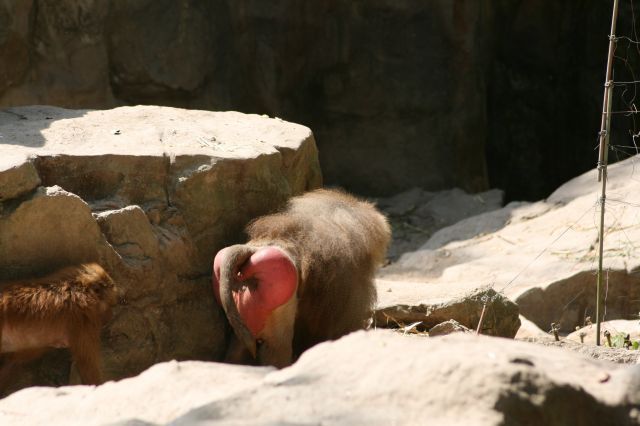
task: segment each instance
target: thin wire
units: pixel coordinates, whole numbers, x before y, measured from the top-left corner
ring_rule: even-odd
[[[578,292],[562,309],[562,312],[566,311],[566,310],[569,306],[572,303],[580,296],[585,292],[585,290],[584,288]]]
[[[549,244],[532,260],[513,277],[502,289],[497,292],[503,293],[508,287],[514,283],[516,279],[536,261],[554,244],[579,222],[581,221],[583,217],[597,205],[597,203],[593,203],[595,204],[590,207],[575,221],[570,225]]]
[[[637,247],[636,246],[630,238],[627,233],[625,229],[626,228],[621,228],[618,230],[613,229],[616,224],[621,223],[620,219],[613,209],[610,209],[609,212],[613,215],[615,220],[614,224],[610,227],[608,234],[615,232],[622,232],[625,237],[631,248],[635,249]],[[631,203],[621,203],[619,204],[627,205],[631,205]],[[625,214],[624,210],[621,216]],[[626,210],[625,206],[623,209]],[[639,205],[634,205],[637,206]]]
[[[635,102],[637,94],[637,86],[640,82],[637,78],[629,59],[631,46],[635,44],[635,49],[640,55],[640,44],[636,26],[636,19],[633,0],[630,0],[632,28],[631,29],[634,39],[624,36],[615,37],[616,46],[618,40],[624,40],[629,43],[624,51],[626,57],[622,57],[614,54],[614,58],[622,61],[624,68],[630,75],[631,79],[628,81],[618,81],[612,82],[613,86],[625,87],[619,97],[627,108],[627,111],[615,111],[610,114],[623,114],[631,118],[633,130],[630,132],[633,146],[610,145],[610,148],[619,160],[621,156],[632,156],[634,148],[637,154],[638,148],[635,140],[636,136],[636,121],[635,116],[638,112]],[[610,198],[605,200],[603,193],[602,208],[603,210],[607,204],[615,204],[622,205],[622,212],[619,217],[615,209],[609,209],[609,213],[614,217],[614,224],[609,227],[608,232],[602,234],[601,239],[617,230],[614,229],[618,223],[622,223],[620,219],[624,216],[627,206],[639,206],[625,200]],[[606,320],[610,272],[610,268],[607,268],[604,301],[603,322]],[[621,226],[621,230],[632,250],[635,246],[630,239],[625,229]],[[631,152],[624,151],[629,149]],[[632,170],[632,179],[634,170]],[[629,100],[628,95],[631,95]]]
[[[633,147],[621,145],[611,145],[610,148],[616,155],[619,160],[621,155],[632,157],[634,152],[630,153],[624,150],[634,151],[638,155],[638,146],[635,139],[640,136],[640,132],[636,133],[635,118],[635,114],[640,113],[634,104],[637,94],[637,89],[636,85],[640,84],[640,80],[635,79],[635,74],[629,60],[629,47],[626,48],[626,57],[622,57],[614,54],[614,58],[623,62],[627,70],[631,75],[632,79],[628,81],[612,81],[613,86],[621,86],[625,87],[621,95],[623,101],[628,108],[627,110],[623,110],[611,111],[610,114],[623,114],[629,117],[633,120],[633,130],[631,133]],[[506,284],[498,293],[502,293],[511,285],[535,262],[552,246],[580,221],[590,211],[601,201],[599,199],[593,206],[588,209],[575,221],[569,226],[539,253]],[[636,40],[626,36],[621,36],[615,37],[615,41],[623,40],[635,45],[635,49],[640,55],[640,43],[636,28],[636,18],[632,0],[630,0],[632,12],[632,29]],[[606,318],[607,312],[607,302],[609,286],[609,276],[610,268],[608,268],[606,275],[606,282],[604,302],[604,313],[603,318]],[[635,207],[640,207],[640,204],[637,204],[617,199],[609,199],[603,201],[604,206],[609,202],[618,203]],[[635,247],[624,229],[621,230],[632,247]],[[583,289],[566,305],[564,309],[585,291]],[[631,90],[626,86],[633,86],[631,99],[626,99],[628,91]],[[619,220],[614,211],[612,213],[617,224]],[[611,226],[607,234],[613,232]],[[595,255],[592,259],[592,266],[595,259]],[[597,148],[599,145],[600,139],[599,137]],[[585,257],[583,255],[579,262]]]
[[[637,155],[637,149],[639,149],[635,146],[619,145],[610,145],[610,149],[613,151],[617,151],[632,150],[636,152],[631,155]]]
[[[616,36],[615,39],[616,41],[621,40],[623,40],[633,44],[640,44],[640,41],[629,38],[631,37],[623,36]]]
[[[637,95],[637,86],[640,82],[636,77],[636,73],[631,65],[630,54],[631,45],[635,45],[634,49],[640,56],[640,44],[636,26],[636,19],[633,0],[630,0],[632,28],[631,29],[634,39],[624,36],[619,36],[615,38],[615,43],[619,40],[624,40],[629,43],[624,51],[625,58],[614,54],[614,58],[620,60],[623,64],[625,69],[630,75],[631,79],[627,81],[616,81],[612,82],[613,86],[624,87],[623,92],[619,95],[627,110],[620,110],[611,112],[611,114],[623,114],[631,119],[633,129],[631,132],[631,142],[634,146],[611,145],[610,148],[615,154],[618,159],[625,156],[632,157],[634,153],[638,154],[638,148],[635,138],[639,136],[636,131],[636,116],[638,110],[635,104],[635,100]],[[609,198],[603,201],[603,209],[607,205],[615,204],[623,206],[623,210],[619,216],[615,210],[611,208],[609,212],[614,218],[614,224],[610,226],[606,234],[602,234],[602,238],[616,231],[615,229],[616,224],[621,223],[621,217],[623,217],[628,206],[635,207],[640,207],[640,205],[621,199]],[[606,274],[606,279],[604,300],[603,323],[606,319],[607,311],[610,270],[608,267]],[[632,251],[635,247],[623,226],[620,230],[629,244]],[[635,168],[635,164],[631,176],[632,180]]]
[[[636,20],[635,9],[633,0],[630,0],[631,18],[631,28],[634,39],[633,40],[629,39],[628,41],[639,41],[637,26],[636,25]],[[632,142],[637,151],[638,148],[635,140],[636,136],[636,128],[637,130],[636,121],[636,115],[630,115],[633,129],[630,133],[632,137]],[[631,43],[635,45],[635,49],[638,55],[640,55],[640,43]],[[634,110],[637,109],[634,103],[628,104],[628,105],[632,106]],[[632,172],[632,180],[633,178],[633,173],[635,173],[635,163]],[[631,74],[635,76],[632,69]],[[634,76],[633,80],[637,80]]]
[[[629,206],[632,207],[640,207],[640,203],[634,203],[626,201],[622,199],[612,198],[608,197],[607,200],[607,202],[611,202]]]

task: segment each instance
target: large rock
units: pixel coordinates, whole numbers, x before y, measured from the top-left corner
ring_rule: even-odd
[[[375,325],[381,327],[394,327],[400,325],[419,322],[420,328],[429,330],[436,325],[449,320],[455,320],[468,328],[476,330],[482,316],[481,332],[486,335],[514,338],[520,326],[519,310],[515,303],[502,295],[489,288],[480,288],[468,293],[461,293],[453,286],[433,286],[408,282],[390,281],[379,279],[377,285],[379,298],[375,313]]]
[[[595,333],[596,328],[595,324],[589,325],[565,336],[559,334],[559,339],[557,342],[551,330],[546,332],[537,327],[534,323],[521,316],[521,322],[522,324],[515,337],[516,340],[521,340],[549,346],[553,346],[580,353],[596,359],[625,364],[636,364],[640,358],[640,351],[623,349],[621,346],[611,348],[605,345],[607,341],[602,337],[601,346],[596,346]],[[637,321],[617,320],[602,323],[602,330],[610,330],[613,334],[616,330],[620,332],[629,330],[632,335],[633,341],[638,339],[638,334],[633,332],[637,330]],[[584,336],[582,342],[580,336],[583,332]]]
[[[25,155],[13,155],[6,153],[0,160],[0,202],[18,197],[23,194],[28,193],[40,185],[41,181],[35,168],[33,162],[29,161]]]
[[[621,344],[624,340],[624,336],[628,335],[631,342],[640,341],[640,324],[637,318],[633,320],[614,320],[601,323],[601,332],[609,331],[613,347],[622,348]],[[596,324],[589,324],[576,330],[568,335],[567,339],[592,345],[596,344]],[[601,334],[601,345],[608,344],[607,339]]]
[[[63,265],[98,260],[112,275],[123,291],[120,305],[102,336],[106,378],[119,378],[135,374],[157,362],[172,359],[219,359],[225,350],[225,319],[214,301],[210,287],[211,261],[218,249],[242,239],[241,229],[250,219],[275,209],[291,196],[321,185],[321,175],[313,136],[309,128],[275,119],[232,112],[203,112],[151,106],[145,107],[125,107],[103,111],[79,111],[48,107],[14,108],[0,114],[0,281],[48,271]],[[16,387],[28,384],[66,384],[69,358],[56,353],[31,370]]]
[[[506,337],[513,337],[519,328],[518,307],[503,296],[486,289],[458,292],[456,288],[447,287],[417,286],[410,282],[389,282],[378,280],[379,303],[375,315],[375,323],[377,327],[402,327],[416,323],[419,330],[430,330],[436,324],[450,320],[459,321],[466,327],[476,329],[486,299],[487,305],[487,314],[483,321],[483,332],[490,335]],[[465,219],[472,218],[483,213],[499,209],[502,205],[503,193],[499,190],[492,190],[477,194],[469,194],[457,188],[433,193],[418,188],[414,188],[391,197],[375,199],[376,205],[387,215],[393,231],[392,240],[388,252],[388,257],[391,262],[396,261],[403,253],[414,251],[430,240],[436,232]],[[385,276],[387,271],[383,270],[380,275]],[[397,266],[392,266],[388,269],[393,270]]]
[[[597,346],[594,344],[585,344],[576,342],[573,340],[561,338],[559,341],[551,340],[534,340],[532,342],[546,346],[551,346],[561,348],[566,351],[572,351],[591,358],[612,363],[623,364],[640,364],[640,351],[636,350],[630,350],[622,348],[611,348],[607,346]]]
[[[183,425],[206,424],[359,424],[386,425],[390,424],[487,425],[515,424],[561,426],[572,424],[586,425],[639,425],[640,393],[638,368],[595,361],[575,353],[502,339],[462,334],[433,338],[412,338],[387,332],[357,332],[334,342],[327,342],[310,349],[292,366],[279,371],[262,367],[245,367],[196,362],[173,362],[157,365],[137,377],[96,387],[33,388],[18,392],[0,402],[0,421],[3,425],[166,424]]]
[[[597,155],[595,151],[602,110],[602,98],[613,1],[596,1],[588,5],[550,0],[493,2],[496,13],[493,56],[487,78],[489,83],[487,104],[489,133],[486,155],[491,186],[504,189],[509,200],[536,200],[545,197],[561,184],[596,165]],[[618,148],[609,157],[610,161],[616,161],[638,152],[629,129],[636,129],[633,117],[617,114],[613,121],[612,144]],[[640,63],[640,58],[633,44],[623,38],[617,45],[614,76],[616,81],[632,81]],[[616,35],[636,39],[635,26],[637,7],[636,3],[620,1]],[[635,108],[624,87],[614,89],[615,110],[631,110]],[[586,25],[590,31],[582,32]]]
[[[472,331],[455,320],[449,320],[436,325],[429,330],[429,337],[443,336],[444,335],[461,332],[464,333],[468,333]]]
[[[521,325],[518,331],[514,337],[517,340],[529,341],[534,342],[548,342],[555,341],[555,338],[551,330],[545,331],[540,328],[534,323],[526,318],[520,314],[520,319]]]
[[[397,299],[397,294],[424,295],[423,299],[433,301],[435,296],[449,297],[489,286],[499,293],[516,302],[522,314],[543,330],[549,330],[551,322],[561,325],[561,332],[571,332],[589,316],[595,322],[595,298],[598,237],[600,185],[597,181],[596,172],[592,171],[574,179],[558,189],[546,200],[536,203],[511,203],[504,208],[467,219],[437,232],[418,250],[404,254],[396,263],[382,270],[379,290],[381,306],[404,303]],[[637,224],[637,207],[640,203],[640,188],[636,175],[637,157],[609,167],[608,194],[605,216],[604,267],[602,296],[607,319],[636,319],[640,306],[640,262],[635,241],[640,240],[640,229]]]
[[[74,108],[108,108],[123,104],[155,104],[215,110],[235,110],[266,113],[311,126],[322,141],[321,157],[329,182],[377,195],[417,186],[438,190],[457,186],[474,192],[488,187],[483,149],[487,134],[485,71],[491,38],[492,11],[482,4],[412,4],[388,0],[356,5],[349,1],[309,2],[303,7],[292,1],[230,3],[218,0],[207,2],[154,0],[97,2],[88,0],[28,1],[0,3],[0,102],[2,106],[50,104]]]
[[[327,181],[379,196],[418,185],[434,191],[457,186],[474,192],[491,186],[506,189],[508,199],[538,199],[549,194],[556,186],[595,164],[593,150],[598,129],[612,2],[600,1],[588,5],[547,0],[448,2],[416,2],[380,0],[355,4],[348,0],[305,2],[304,7],[294,0],[232,2],[180,0],[95,1],[91,0],[8,0],[0,3],[0,106],[51,104],[74,108],[109,108],[124,104],[156,104],[194,108],[268,113],[310,126],[317,135]],[[629,70],[637,69],[638,58],[623,38],[618,53],[631,62],[616,61],[616,80],[633,81]],[[633,38],[633,2],[620,2],[619,34]],[[614,144],[631,145],[628,129],[635,129],[630,118],[615,116]]]
[[[387,216],[392,229],[392,240],[387,255],[389,259],[394,260],[407,251],[414,251],[427,242],[434,233],[443,228],[454,224],[464,219],[501,208],[503,204],[503,192],[496,189],[490,190],[482,193],[470,194],[458,188],[434,192],[426,191],[420,188],[413,188],[390,197],[380,198],[375,199],[376,206]]]

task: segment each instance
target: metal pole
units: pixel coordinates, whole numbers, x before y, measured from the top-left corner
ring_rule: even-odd
[[[600,204],[599,254],[596,289],[596,344],[600,346],[600,340],[601,318],[600,314],[601,308],[601,293],[603,273],[604,221],[606,193],[608,151],[610,128],[611,104],[613,89],[613,82],[612,78],[613,66],[613,58],[616,40],[615,36],[618,11],[618,0],[614,0],[612,17],[611,30],[609,37],[609,46],[602,114],[600,136],[600,141],[598,165],[598,181],[602,182],[601,196],[599,200]]]

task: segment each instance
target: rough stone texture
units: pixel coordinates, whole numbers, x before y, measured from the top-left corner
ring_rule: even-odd
[[[520,314],[520,319],[521,325],[516,334],[514,338],[517,340],[536,342],[555,341],[555,339],[552,334],[541,329],[534,323],[526,318]]]
[[[429,331],[429,336],[432,337],[440,336],[454,333],[459,332],[471,332],[471,330],[454,320],[450,320],[439,324],[433,327]]]
[[[640,395],[638,366],[628,367],[595,361],[575,353],[526,343],[461,333],[437,338],[410,338],[387,332],[357,332],[334,342],[323,343],[306,352],[293,366],[277,371],[270,368],[246,367],[197,362],[173,362],[157,365],[137,377],[96,387],[32,388],[16,393],[0,402],[0,421],[3,425],[166,424],[184,425],[205,424],[368,424],[375,425],[428,423],[442,425],[496,425],[513,424],[563,426],[571,424],[621,426],[639,424]]]
[[[100,250],[106,246],[106,242],[92,216],[90,207],[79,197],[58,186],[38,187],[31,196],[20,202],[13,208],[9,205],[3,209],[3,214],[0,220],[0,270],[2,279],[18,278],[32,273],[55,269],[62,265],[85,262],[100,258]]]
[[[548,330],[552,322],[559,324],[563,333],[571,332],[589,316],[595,321],[595,289],[597,258],[600,185],[593,170],[570,181],[556,190],[548,199],[535,203],[511,203],[501,209],[470,218],[436,232],[431,239],[416,251],[404,254],[398,261],[380,272],[380,305],[410,305],[413,298],[420,293],[433,303],[437,294],[442,298],[453,297],[489,285],[501,294],[516,302],[522,314],[543,330]],[[609,167],[607,208],[605,218],[605,243],[603,293],[607,319],[635,319],[640,309],[640,258],[636,241],[640,240],[637,207],[640,203],[640,182],[637,178],[638,156]]]
[[[488,86],[487,110],[490,140],[487,144],[487,160],[490,185],[505,190],[508,200],[536,200],[545,197],[561,184],[596,165],[597,155],[594,151],[600,126],[609,34],[613,1],[596,1],[588,3],[547,0],[504,1],[494,7],[495,40],[491,69],[487,76]],[[612,143],[618,147],[609,157],[610,161],[617,161],[637,152],[631,134],[639,131],[633,115],[617,114],[613,121]],[[616,81],[634,81],[640,65],[640,53],[633,44],[620,40],[617,46],[614,73]],[[637,39],[638,5],[634,2],[620,1],[616,35]],[[617,87],[614,94],[613,110],[632,110],[634,88],[629,85]]]
[[[35,189],[41,182],[37,172],[32,162],[27,160],[24,156],[16,156],[8,154],[0,158],[0,202],[18,197]]]
[[[431,192],[418,188],[413,188],[390,197],[374,199],[376,206],[388,217],[392,230],[392,241],[388,250],[387,257],[394,262],[401,254],[418,249],[438,230],[451,225],[463,219],[486,212],[498,209],[503,206],[503,192],[495,189],[481,193],[471,194],[457,188],[435,192]]]
[[[264,113],[309,125],[322,141],[321,159],[328,182],[377,196],[416,186],[439,190],[456,186],[472,191],[488,189],[483,148],[487,137],[485,78],[491,19],[490,2],[420,4],[387,0],[360,4],[342,0],[298,3],[290,0],[271,2],[179,1],[157,0],[96,2],[92,0],[22,1],[0,2],[0,106],[50,104],[74,108],[107,108],[123,104],[155,104],[193,108]]]
[[[608,331],[610,332],[612,338],[620,334],[629,334],[631,341],[636,341],[640,340],[640,324],[637,318],[634,320],[618,320],[606,321],[601,323],[601,333]],[[569,334],[566,338],[580,343],[580,333],[584,333],[584,344],[596,345],[596,324],[592,324],[581,328]],[[601,335],[601,345],[603,345],[607,342],[604,336]]]
[[[377,280],[378,300],[374,320],[377,327],[389,327],[421,321],[421,328],[428,330],[439,323],[453,319],[468,328],[476,330],[486,301],[486,309],[481,330],[482,334],[511,338],[515,336],[520,326],[519,313],[518,308],[512,301],[488,288],[480,288],[468,293],[459,293],[455,287],[433,286],[426,284],[418,285],[412,282]]]
[[[125,107],[101,111],[80,111],[49,107],[14,108],[0,113],[0,160],[0,195],[0,280],[18,278],[83,261],[99,261],[121,287],[123,296],[103,334],[104,366],[107,378],[119,378],[136,374],[155,363],[172,359],[220,359],[225,349],[225,319],[213,299],[210,280],[211,261],[218,249],[242,239],[241,228],[251,219],[279,207],[289,197],[321,185],[321,175],[313,135],[307,127],[259,116],[228,112],[209,112],[161,107]],[[15,387],[31,384],[65,384],[69,373],[69,357],[56,352],[27,372]],[[16,173],[24,173],[25,179],[14,180]]]
[[[582,344],[569,339],[562,338],[560,341],[550,340],[531,340],[531,342],[541,344],[545,346],[551,346],[582,354],[591,358],[617,364],[640,364],[640,351],[634,350],[629,350],[621,348],[611,348],[604,346],[598,346],[587,344]]]
[[[418,185],[432,191],[456,186],[473,191],[487,189],[487,169],[491,186],[506,189],[508,199],[538,199],[547,195],[561,183],[595,165],[594,148],[599,122],[612,2],[603,0],[590,3],[545,0],[452,2],[448,1],[416,2],[389,0],[356,3],[346,0],[299,2],[291,0],[237,2],[180,0],[97,1],[93,0],[6,0],[0,3],[0,106],[51,104],[73,108],[108,108],[124,104],[155,104],[205,109],[265,113],[310,126],[317,136],[327,181],[379,196]],[[621,61],[616,62],[616,80],[632,81],[629,69],[637,70],[638,58],[632,45],[620,40],[618,56],[629,56],[631,68]],[[615,144],[631,146],[628,130],[638,131],[630,117],[615,116]],[[632,2],[620,2],[619,34],[634,37]],[[616,108],[625,106],[619,90],[616,94]]]
[[[604,338],[602,342],[603,346],[595,346],[595,325],[585,327],[566,336],[560,336],[560,340],[556,342],[552,333],[543,331],[532,322],[520,315],[520,319],[522,324],[515,337],[515,339],[539,344],[547,346],[552,346],[583,354],[595,359],[623,364],[636,364],[640,359],[640,351],[612,348],[604,346]],[[633,330],[633,322],[624,320],[616,320],[602,323],[603,329],[608,329],[614,332],[614,330]],[[580,343],[579,332],[586,332],[584,343]]]

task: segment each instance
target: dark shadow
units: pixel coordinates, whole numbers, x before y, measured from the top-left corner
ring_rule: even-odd
[[[0,110],[0,155],[3,157],[14,153],[19,154],[21,150],[11,150],[8,146],[13,145],[34,148],[44,147],[47,142],[42,132],[51,126],[53,122],[58,120],[75,118],[83,116],[90,110],[81,110],[67,109],[51,106],[27,106],[23,107],[13,107]]]
[[[17,370],[10,373],[13,375],[11,383],[5,391],[0,396],[2,398],[27,387],[38,386],[51,386],[55,387],[68,385],[71,366],[71,355],[67,349],[53,349],[34,361],[19,366],[13,367]],[[0,365],[5,361],[4,359],[0,359]]]
[[[619,426],[635,424],[629,417],[630,408],[623,406],[609,406],[597,400],[583,389],[569,385],[557,384],[551,387],[543,378],[517,373],[512,378],[512,386],[517,389],[504,392],[500,395],[494,407],[499,412],[504,414],[501,426],[535,426],[539,425],[560,426],[568,425]]]
[[[542,329],[546,329],[552,321],[560,325],[560,331],[568,333],[574,331],[577,325],[582,327],[586,325],[586,317],[595,318],[596,289],[594,284],[596,279],[594,271],[583,271],[548,285],[543,288],[535,287],[528,290],[519,296],[515,301],[520,309],[520,313]],[[606,320],[625,319],[637,318],[637,314],[640,309],[640,280],[638,276],[632,273],[614,270],[607,273],[608,286],[606,304]]]

